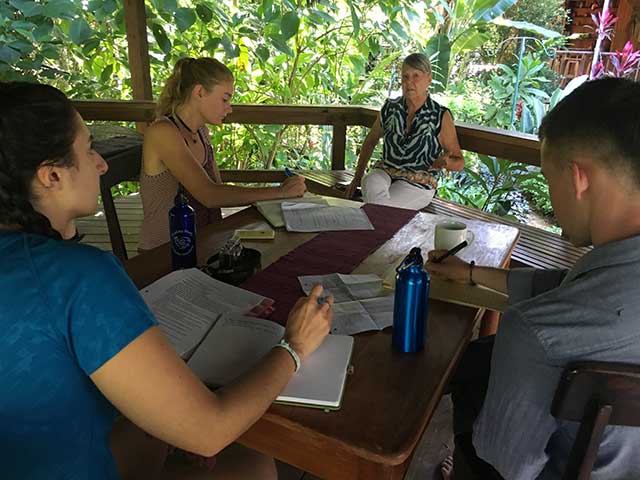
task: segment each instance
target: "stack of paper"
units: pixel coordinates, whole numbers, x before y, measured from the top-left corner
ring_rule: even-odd
[[[221,314],[229,312],[248,313],[253,310],[270,307],[274,302],[272,300],[214,279],[197,269],[176,270],[141,290],[141,295],[154,314],[162,330],[173,347],[183,358],[192,352]]]
[[[287,231],[296,232],[311,232],[334,231],[357,230],[375,230],[364,210],[360,208],[330,206],[307,203],[294,203],[282,202],[282,210]]]
[[[381,330],[393,324],[394,295],[382,289],[382,279],[375,274],[357,275],[332,274],[321,276],[302,276],[298,278],[304,292],[308,295],[315,284],[323,285],[325,296],[333,296],[335,302],[332,308],[334,313],[332,330],[332,334],[350,335],[366,331]]]
[[[284,199],[265,201],[259,201],[254,204],[258,210],[272,226],[277,228],[286,226],[282,211],[282,202],[293,203],[300,203],[322,205],[328,205],[328,202],[323,197],[307,193],[303,197],[299,198],[283,200]]]

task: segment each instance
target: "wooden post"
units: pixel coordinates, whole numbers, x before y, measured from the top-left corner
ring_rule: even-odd
[[[621,0],[617,12],[618,20],[616,23],[611,47],[611,51],[621,51],[628,40],[632,41],[635,49],[640,48],[640,0]]]
[[[334,124],[333,127],[332,150],[332,159],[331,170],[344,170],[345,168],[346,133],[347,129],[346,124],[342,123],[338,124]]]
[[[125,19],[128,47],[128,55],[130,67],[134,100],[153,100],[151,84],[149,55],[147,35],[145,5],[144,0],[124,0]],[[142,123],[137,123],[138,131],[144,131],[146,124]]]

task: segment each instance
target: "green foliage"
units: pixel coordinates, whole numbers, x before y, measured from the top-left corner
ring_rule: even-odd
[[[513,216],[512,210],[517,206],[514,194],[525,180],[539,178],[539,172],[533,171],[525,165],[499,159],[491,156],[476,154],[467,154],[468,164],[464,171],[459,173],[451,172],[446,175],[439,187],[439,195],[484,211],[506,217]]]
[[[152,84],[156,99],[176,60],[185,56],[214,56],[230,66],[236,77],[234,103],[253,103],[381,105],[393,85],[391,81],[402,57],[413,51],[425,51],[433,59],[435,90],[441,90],[439,100],[450,106],[457,120],[507,127],[515,66],[505,65],[489,79],[467,74],[466,66],[482,59],[487,46],[493,42],[502,14],[515,21],[539,23],[533,15],[510,16],[517,0],[377,0],[245,0],[145,0]],[[122,0],[6,0],[0,3],[0,80],[26,79],[45,81],[57,86],[74,98],[132,98]],[[222,168],[279,168],[287,166],[312,169],[329,168],[332,132],[329,126],[288,126],[276,125],[227,125],[212,132],[218,160]],[[466,171],[443,178],[442,193],[463,202],[500,214],[513,210],[510,190],[529,188],[532,202],[544,210],[544,194],[536,181],[524,182],[519,179],[531,173],[524,167],[483,156],[472,156]],[[539,119],[554,86],[541,58],[531,53],[525,60],[525,74],[519,89],[534,128]],[[352,166],[367,129],[352,127],[347,137],[347,166]],[[136,191],[136,184],[125,183],[118,187],[121,194]],[[511,23],[522,28],[538,27]],[[546,5],[560,0],[542,0]],[[379,158],[381,148],[373,156]]]
[[[478,49],[489,40],[488,28],[491,22],[502,14],[517,1],[515,0],[436,0],[440,8],[435,8],[427,13],[427,17],[432,26],[439,34],[437,39],[433,40],[427,48],[427,52],[432,53],[432,62],[437,82],[433,87],[436,92],[446,89],[449,80],[450,58],[454,59],[472,50]]]
[[[548,68],[539,56],[528,53],[522,58],[522,69],[518,86],[517,99],[522,101],[521,114],[519,119],[521,130],[527,133],[535,133],[546,112],[546,107],[545,103],[549,101],[549,96],[544,87],[551,81],[544,74],[544,69]],[[485,122],[489,125],[504,128],[511,128],[511,107],[515,91],[517,71],[517,65],[511,66],[499,64],[499,73],[494,73],[489,80],[488,85],[492,92],[491,96],[493,100],[492,105],[488,107],[485,116]]]
[[[0,4],[0,79],[5,80],[23,79],[32,81],[43,80],[55,85],[74,96],[97,98],[106,98],[130,95],[130,76],[127,66],[126,42],[122,6],[114,0],[91,0],[86,5],[68,0],[11,0]]]

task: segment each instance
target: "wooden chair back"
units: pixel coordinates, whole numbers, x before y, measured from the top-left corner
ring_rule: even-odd
[[[119,138],[94,143],[94,147],[103,157],[109,166],[108,170],[100,179],[101,196],[113,253],[122,260],[126,260],[128,257],[125,242],[110,188],[124,181],[135,181],[139,179],[142,160],[142,139],[137,137],[123,137],[121,141]]]
[[[604,430],[607,425],[633,426],[640,427],[640,365],[602,362],[580,362],[571,365],[565,370],[559,384],[552,407],[552,414],[559,419],[580,422],[580,426],[574,443],[563,479],[568,480],[586,480],[590,478]]]

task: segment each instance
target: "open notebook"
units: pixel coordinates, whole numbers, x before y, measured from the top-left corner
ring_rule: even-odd
[[[271,321],[235,314],[223,314],[216,322],[190,358],[188,365],[204,383],[212,387],[222,386],[228,384],[251,368],[278,343],[284,334],[284,327]],[[353,338],[349,336],[329,335],[315,352],[303,362],[302,366],[277,398],[275,402],[315,407],[332,410],[338,409],[340,406],[353,345]]]
[[[166,338],[180,356],[187,359],[222,313],[233,312],[246,314],[252,312],[256,315],[262,314],[274,304],[272,300],[212,278],[196,268],[173,271],[140,291],[141,295],[154,314]]]

